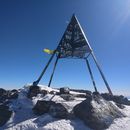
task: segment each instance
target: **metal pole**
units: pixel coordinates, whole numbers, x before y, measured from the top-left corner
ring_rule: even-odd
[[[52,80],[56,67],[59,57],[60,56],[57,56],[54,66],[53,71],[51,75],[50,80],[48,86],[49,87],[50,87]]]
[[[37,80],[32,83],[34,84],[32,85],[37,86],[45,72],[48,67],[54,56],[56,51],[54,51],[54,52],[47,63],[47,64],[43,70],[41,74]]]
[[[91,54],[94,60],[99,71],[102,77],[107,88],[109,92],[109,94],[113,95],[113,94],[107,81],[101,69],[99,64],[98,63],[96,58],[93,52],[91,52]]]
[[[91,79],[96,93],[97,92],[98,92],[96,87],[96,83],[95,83],[94,79],[90,66],[89,62],[86,58],[85,60],[87,64],[88,69],[90,74]]]

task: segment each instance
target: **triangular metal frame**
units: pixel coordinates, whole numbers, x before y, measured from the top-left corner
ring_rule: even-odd
[[[105,84],[108,90],[109,94],[113,95],[113,94],[108,83],[98,62],[97,61],[96,57],[87,39],[79,22],[76,16],[74,15],[73,15],[70,22],[67,27],[67,28],[69,27],[71,22],[73,21],[71,20],[76,20],[77,24],[78,24],[78,28],[79,28],[82,34],[82,39],[83,43],[82,45],[86,47],[86,51],[88,54],[86,57],[84,52],[83,54],[80,50],[82,50],[80,49],[78,47],[79,51],[78,49],[80,56],[78,57],[78,56],[75,52],[73,56],[74,58],[75,56],[79,58],[84,59],[85,59],[90,75],[94,88],[94,89],[97,93],[97,89],[93,74],[91,69],[90,66],[88,59],[89,56],[91,55],[98,69]],[[38,85],[41,79],[46,71],[48,67],[55,55],[57,56],[56,59],[55,64],[54,62],[54,67],[52,72],[48,86],[49,87],[50,87],[54,74],[58,60],[61,58],[71,57],[72,53],[72,52],[69,51],[69,53],[67,52],[68,50],[66,51],[67,53],[64,54],[60,49],[62,49],[59,47],[62,47],[62,43],[66,40],[62,39],[64,38],[66,34],[64,33],[62,38],[59,44],[55,50],[54,51],[46,65],[42,72],[37,80],[33,82],[34,87],[35,86]],[[73,43],[74,43],[74,39],[72,37],[71,40],[70,44]],[[66,28],[66,30],[65,33],[67,30]],[[87,47],[86,45],[87,42]],[[74,35],[73,33],[72,35]],[[81,43],[80,41],[79,43]],[[58,51],[58,55],[57,53]]]
[[[73,15],[63,35],[59,43],[57,50],[60,54],[60,58],[78,58],[80,59],[85,58],[86,54],[90,53],[92,50],[83,31],[83,30],[76,16],[74,15]]]

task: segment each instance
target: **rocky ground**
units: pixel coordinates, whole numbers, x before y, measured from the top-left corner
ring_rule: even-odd
[[[77,130],[81,129],[86,130],[98,130],[109,129],[114,130],[117,126],[117,130],[119,128],[115,121],[118,121],[122,119],[127,121],[128,126],[130,126],[130,121],[128,117],[128,113],[127,108],[129,109],[130,101],[123,96],[118,96],[116,95],[112,96],[106,93],[102,94],[95,92],[93,93],[89,91],[85,90],[71,90],[67,88],[54,89],[39,85],[40,86],[34,86],[28,85],[23,88],[18,90],[8,90],[0,89],[0,129],[2,130],[6,129],[7,130],[24,130],[22,129],[29,130],[41,129],[46,130]],[[116,127],[112,124],[116,123]],[[126,129],[127,130],[127,126]]]

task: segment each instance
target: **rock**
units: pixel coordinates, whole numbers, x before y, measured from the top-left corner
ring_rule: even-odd
[[[39,99],[33,109],[34,114],[38,115],[42,115],[43,114],[48,113],[54,117],[57,118],[67,118],[68,116],[67,106],[66,108],[65,105],[64,105],[60,103],[56,103],[52,101],[41,101]]]
[[[87,90],[85,91],[86,95],[87,96],[92,96],[92,92]]]
[[[59,92],[53,91],[53,90],[48,93],[53,95],[55,95],[53,94],[60,95]]]
[[[62,87],[64,88],[60,88],[60,94],[69,94],[70,92],[69,88],[67,87]]]
[[[49,112],[49,111],[51,104],[55,103],[51,101],[44,101],[38,100],[36,104],[33,109],[34,114],[39,115],[45,114],[45,113]]]
[[[18,90],[14,89],[8,92],[8,99],[17,99],[18,97]]]
[[[50,115],[51,115],[56,118],[67,118],[69,114],[66,107],[64,107],[66,106],[60,103],[55,103],[51,105],[49,111]]]
[[[0,103],[3,104],[7,104],[8,100],[11,99],[16,99],[18,96],[18,91],[16,89],[10,90],[12,91],[8,90],[5,90],[1,88],[0,91]]]
[[[0,96],[2,96],[6,94],[6,90],[2,88],[0,88]]]
[[[104,93],[100,95],[105,99],[109,101],[113,101],[119,104],[128,105],[130,105],[130,101],[128,99],[121,95],[120,96],[116,95],[111,95],[107,93]]]
[[[86,94],[76,94],[75,97],[82,98],[86,98]]]
[[[64,100],[69,101],[70,101],[74,100],[74,96],[70,94],[62,94],[60,95]]]
[[[118,103],[114,103],[121,109],[124,109],[126,107],[123,105]]]
[[[0,89],[0,103],[2,103],[6,100],[7,96],[7,91],[5,89],[1,88]]]
[[[117,103],[126,105],[130,105],[130,101],[126,98],[124,96],[120,95],[121,96],[113,96],[113,101]]]
[[[28,98],[36,97],[38,93],[39,94],[42,94],[44,96],[49,93],[47,90],[40,90],[42,89],[38,86],[30,86],[28,94]]]
[[[86,125],[93,129],[98,130],[102,130],[108,128],[111,123],[112,123],[115,118],[122,117],[124,116],[122,112],[118,109],[118,107],[110,102],[107,101],[103,99],[101,95],[99,94],[95,94],[95,93],[91,96],[93,97],[90,97],[85,100],[79,104],[75,106],[73,110],[75,115],[76,116],[82,120],[83,120]]]
[[[91,94],[95,95],[100,96],[100,93],[98,92],[94,92]]]
[[[39,86],[30,86],[28,94],[28,97],[31,98],[35,96],[37,96],[37,94],[39,94],[41,90]]]
[[[41,90],[40,93],[41,94],[44,96],[49,93],[47,90]]]
[[[10,119],[12,112],[13,111],[10,111],[8,106],[2,105],[0,105],[0,126],[2,126]]]
[[[28,93],[28,96],[27,94],[28,98],[31,98],[38,95],[36,94],[39,94],[40,92],[40,87],[38,86],[30,86]]]

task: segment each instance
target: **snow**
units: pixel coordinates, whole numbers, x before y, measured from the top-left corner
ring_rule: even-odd
[[[110,124],[112,125],[106,130],[130,130],[130,106],[125,106],[124,110],[123,111],[126,115],[126,117],[120,118],[115,119],[113,123],[114,124]]]
[[[46,114],[44,116],[40,116],[37,118],[29,119],[20,123],[17,124],[9,128],[4,128],[4,130],[81,130],[79,129],[84,130],[91,130],[91,129],[85,126],[82,121],[78,120],[79,119],[73,120],[67,120],[63,119],[59,120],[56,119],[51,117],[50,115]]]
[[[81,130],[79,129],[84,130],[90,130],[90,129],[86,127],[83,123],[84,122],[82,122],[78,120],[67,120],[64,119],[56,121],[50,123],[46,123],[48,124],[46,125],[42,128],[40,129],[51,130]]]
[[[84,123],[80,120],[79,119],[71,120],[67,120],[63,119],[59,120],[51,117],[50,115],[46,114],[38,117],[36,117],[29,119],[26,120],[18,123],[8,128],[9,127],[3,128],[6,130],[91,130],[90,128],[86,127]],[[115,119],[112,125],[107,129],[105,130],[129,130],[130,128],[130,107],[126,106],[126,107],[123,111],[126,113],[127,117],[122,118],[118,119]]]
[[[76,118],[72,119],[58,119],[54,118],[48,114],[45,114],[41,116],[37,116],[33,114],[32,109],[38,100],[48,100],[54,95],[48,94],[44,97],[42,95],[38,94],[36,98],[35,96],[32,100],[27,98],[27,93],[29,89],[28,85],[27,85],[22,89],[21,89],[19,94],[18,99],[12,101],[12,102],[10,105],[10,109],[12,109],[14,111],[9,121],[2,127],[0,127],[0,130],[91,130],[90,128],[85,125],[82,121]],[[120,118],[115,119],[114,121],[107,130],[130,130],[130,106],[124,106],[126,107],[122,110],[123,109],[119,110],[122,111],[125,113],[126,117]],[[84,100],[83,98],[75,98],[75,100],[73,101],[66,101],[62,98],[60,96],[56,95],[52,100],[58,103],[62,103],[67,105],[69,109],[69,111],[72,111],[73,107],[78,104]],[[41,88],[45,90],[45,89],[49,91],[58,91],[60,90],[49,88],[46,86],[40,85]],[[100,106],[99,106],[93,102],[92,102],[95,107],[98,111]],[[73,93],[77,94],[79,93],[75,92]]]

